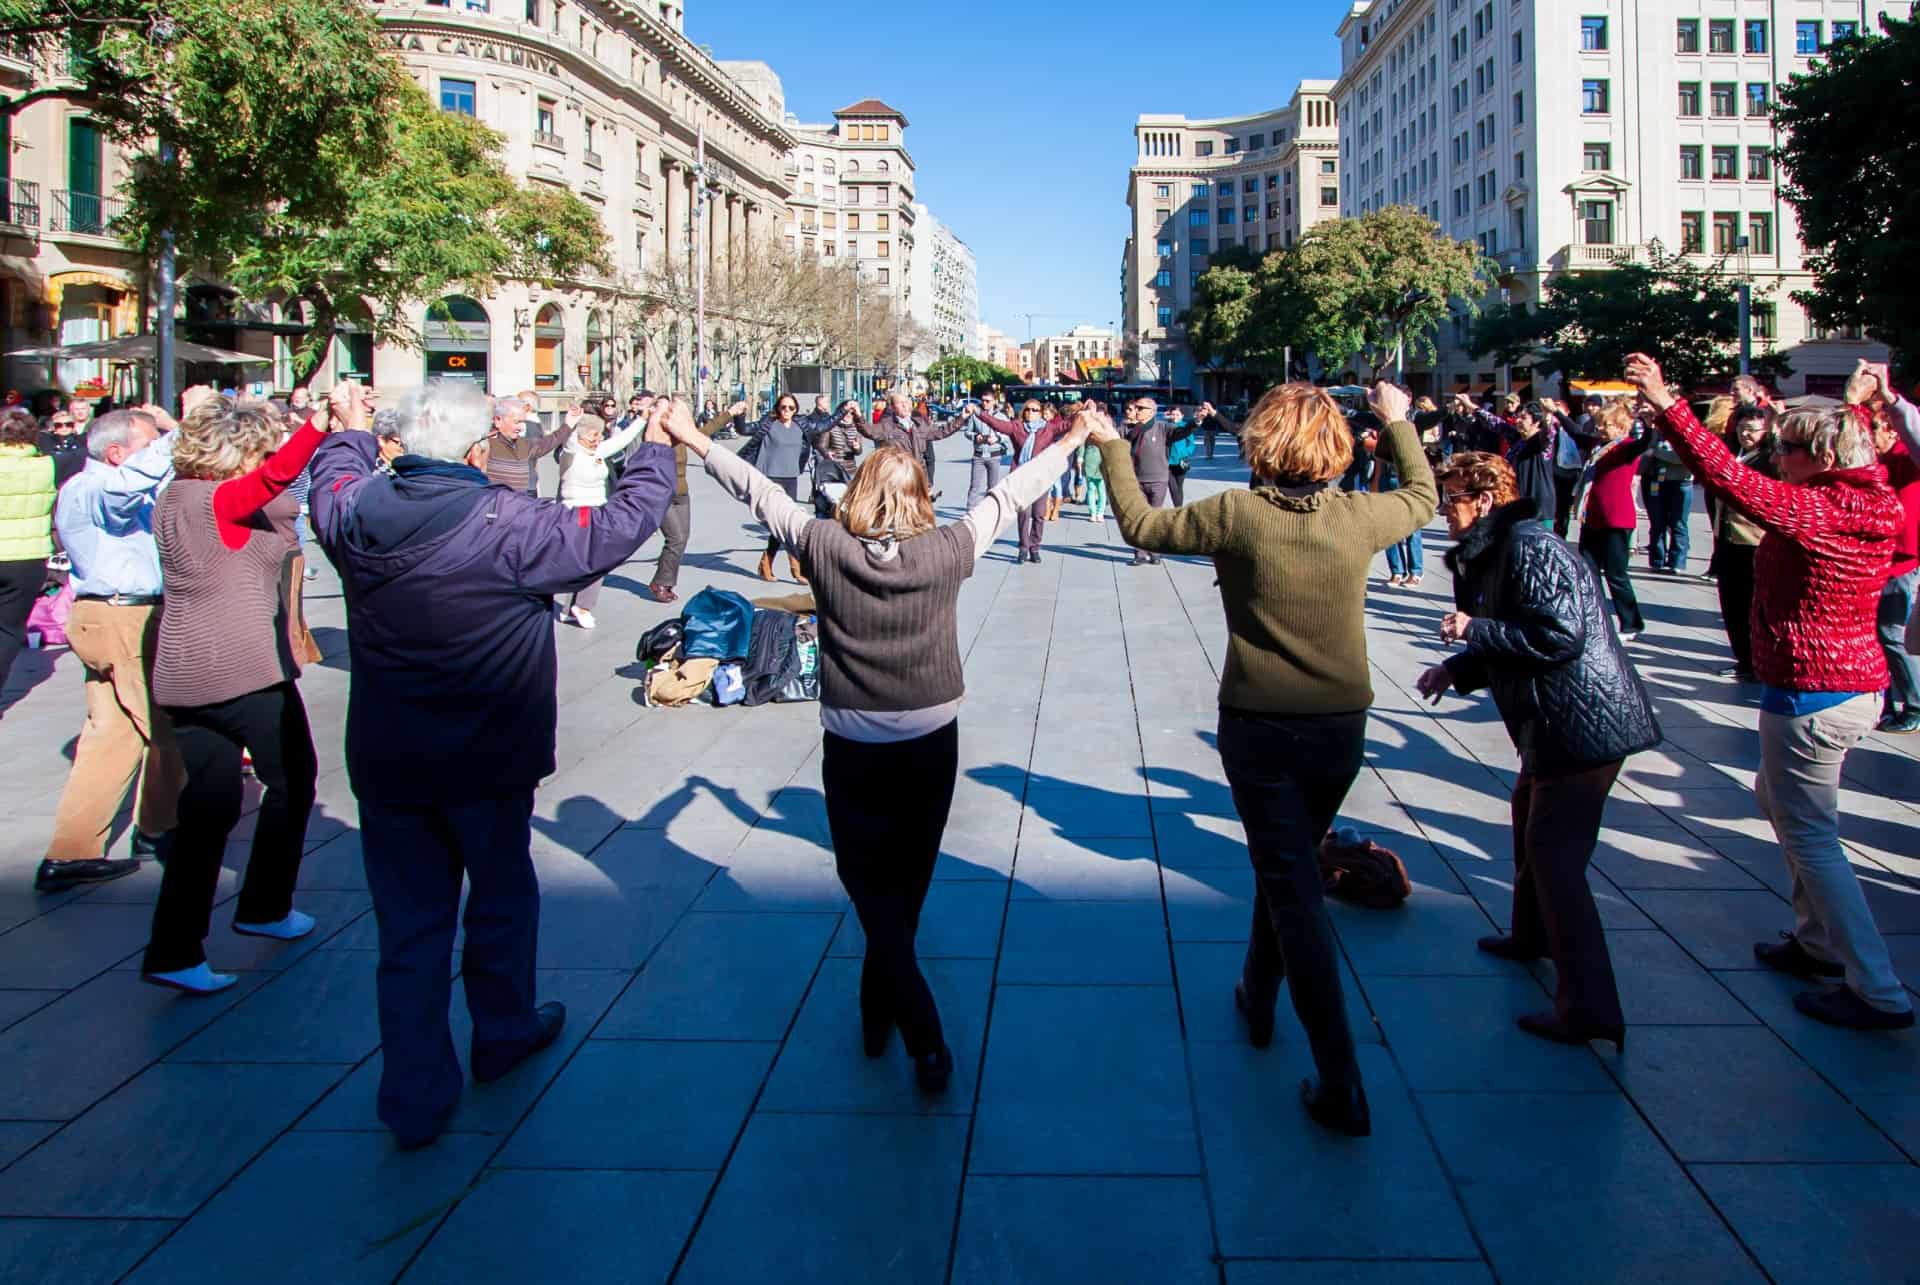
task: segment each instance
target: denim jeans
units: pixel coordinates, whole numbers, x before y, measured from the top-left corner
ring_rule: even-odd
[[[1404,541],[1389,545],[1385,551],[1390,574],[1403,576],[1419,576],[1423,574],[1424,566],[1423,534],[1417,529]]]
[[[1649,487],[1649,565],[1656,570],[1684,571],[1690,544],[1688,525],[1693,487],[1691,481],[1659,481]]]
[[[1907,626],[1913,610],[1916,592],[1920,587],[1920,567],[1888,579],[1880,599],[1878,617],[1878,635],[1890,674],[1890,681],[1885,700],[1885,712],[1920,711],[1920,659],[1908,652],[1906,645]]]
[[[1906,1012],[1911,1007],[1839,835],[1839,785],[1847,752],[1875,725],[1881,705],[1875,693],[1862,693],[1836,706],[1795,718],[1762,710],[1758,718],[1762,760],[1755,784],[1756,799],[1773,827],[1791,875],[1796,938],[1813,958],[1844,965],[1846,984],[1870,1005],[1888,1012]]]

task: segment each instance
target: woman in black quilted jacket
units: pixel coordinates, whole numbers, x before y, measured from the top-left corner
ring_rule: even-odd
[[[1612,627],[1603,592],[1590,564],[1542,524],[1535,501],[1517,498],[1514,470],[1498,455],[1458,453],[1436,473],[1450,532],[1459,543],[1445,558],[1454,577],[1456,610],[1441,621],[1443,641],[1464,643],[1464,650],[1420,675],[1419,692],[1436,702],[1450,687],[1464,693],[1488,686],[1522,761],[1511,799],[1516,869],[1510,935],[1481,937],[1480,950],[1518,963],[1551,956],[1559,978],[1554,1011],[1520,1016],[1522,1030],[1569,1045],[1600,1038],[1624,1048],[1624,1021],[1602,925],[1585,873],[1598,841],[1606,799],[1627,757],[1662,740],[1649,699]]]

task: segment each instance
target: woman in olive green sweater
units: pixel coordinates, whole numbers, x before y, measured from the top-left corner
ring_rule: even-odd
[[[1325,1127],[1360,1137],[1371,1129],[1344,1003],[1334,940],[1322,897],[1317,851],[1363,762],[1366,717],[1372,698],[1363,617],[1368,576],[1375,555],[1425,525],[1435,512],[1437,492],[1403,391],[1382,383],[1369,398],[1386,431],[1378,447],[1402,478],[1401,489],[1385,493],[1345,492],[1336,485],[1352,461],[1352,434],[1336,403],[1323,391],[1301,383],[1275,387],[1262,398],[1242,428],[1242,450],[1257,479],[1251,490],[1230,490],[1172,511],[1150,508],[1134,475],[1127,444],[1097,412],[1092,438],[1101,445],[1109,496],[1122,536],[1138,550],[1212,557],[1231,634],[1220,689],[1218,749],[1247,837],[1255,878],[1255,903],[1250,943],[1235,999],[1257,1048],[1271,1041],[1278,988],[1288,978],[1295,1010],[1309,1038],[1320,1079],[1301,1086],[1308,1113]]]
[[[51,519],[55,498],[54,460],[38,451],[38,424],[23,408],[0,413],[0,688],[25,643],[25,626],[44,583],[47,563],[52,552]]]

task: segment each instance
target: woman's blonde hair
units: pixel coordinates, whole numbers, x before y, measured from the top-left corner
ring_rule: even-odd
[[[1321,483],[1343,475],[1353,460],[1353,433],[1334,399],[1323,390],[1305,383],[1288,383],[1271,388],[1256,404],[1242,428],[1241,447],[1255,477],[1281,484]]]
[[[1618,435],[1622,436],[1631,431],[1633,423],[1633,412],[1625,399],[1615,399],[1607,402],[1593,413],[1594,423],[1602,428],[1616,430]]]
[[[1734,397],[1724,395],[1715,397],[1710,403],[1703,425],[1717,437],[1727,440],[1736,401]]]
[[[174,454],[174,467],[177,477],[221,481],[237,477],[249,470],[280,446],[283,435],[282,423],[264,403],[238,403],[223,395],[202,403],[182,421]]]
[[[903,448],[889,445],[878,448],[859,466],[846,492],[834,510],[837,520],[853,536],[865,539],[906,539],[934,528],[936,520],[926,475],[920,460]]]
[[[1781,440],[1803,446],[1811,455],[1832,454],[1834,469],[1863,468],[1875,462],[1877,455],[1870,425],[1857,416],[1850,406],[1820,409],[1809,408],[1793,410],[1780,417],[1776,425],[1776,433]]]

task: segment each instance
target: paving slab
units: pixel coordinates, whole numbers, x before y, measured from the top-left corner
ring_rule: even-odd
[[[0,1258],[10,1279],[42,1285],[91,1285],[119,1279],[177,1226],[168,1220],[60,1219],[0,1218]]]
[[[837,929],[839,918],[830,914],[688,914],[679,922],[594,1031],[601,1038],[777,1041],[784,1036],[824,950]]]
[[[1283,1262],[1230,1261],[1225,1266],[1226,1285],[1492,1285],[1494,1277],[1482,1261],[1398,1260],[1389,1262],[1341,1261]]]
[[[1212,1043],[1246,1043],[1247,1027],[1234,1002],[1233,991],[1241,977],[1246,949],[1244,942],[1177,942],[1173,949],[1183,1028],[1189,1041]],[[1381,1043],[1383,1037],[1379,1026],[1367,1004],[1365,988],[1342,960],[1341,977],[1349,1023],[1357,1042]],[[1277,1023],[1297,1026],[1288,992],[1283,983],[1277,1006]]]
[[[1552,1009],[1551,999],[1536,979],[1518,965],[1509,964],[1510,975],[1495,977],[1380,977],[1365,979],[1366,995],[1410,1085],[1416,1092],[1505,1091],[1615,1092],[1614,1084],[1590,1048],[1559,1045],[1525,1033],[1514,1023],[1518,1015]]]
[[[1826,1285],[1871,1285],[1913,1279],[1915,1243],[1920,1243],[1920,1169],[1912,1165],[1696,1165],[1691,1174],[1774,1281],[1822,1283]]]
[[[373,951],[314,951],[266,986],[250,995],[169,1056],[177,1062],[252,1061],[357,1063],[374,1050],[379,1042],[375,977],[377,956]]]
[[[966,1184],[951,1279],[957,1285],[1071,1285],[1097,1280],[1106,1285],[1216,1285],[1218,1279],[1204,1189],[1198,1178],[973,1177]]]
[[[946,958],[993,959],[998,952],[1007,899],[1007,887],[1000,882],[970,881],[936,881],[925,901],[915,941],[916,953],[922,958]],[[843,915],[829,952],[833,956],[858,958],[865,955],[865,937],[856,911],[850,909]]]
[[[1158,903],[1134,901],[1091,902],[1014,899],[1007,907],[998,978],[1003,985],[1168,985],[1171,980],[1165,910]]]
[[[1792,995],[1810,988],[1808,983],[1774,973],[1720,973],[1720,980],[1774,1032],[1844,1095],[1911,1093],[1920,1081],[1920,1027],[1899,1031],[1864,1032],[1831,1027],[1804,1016],[1792,1007]]]

